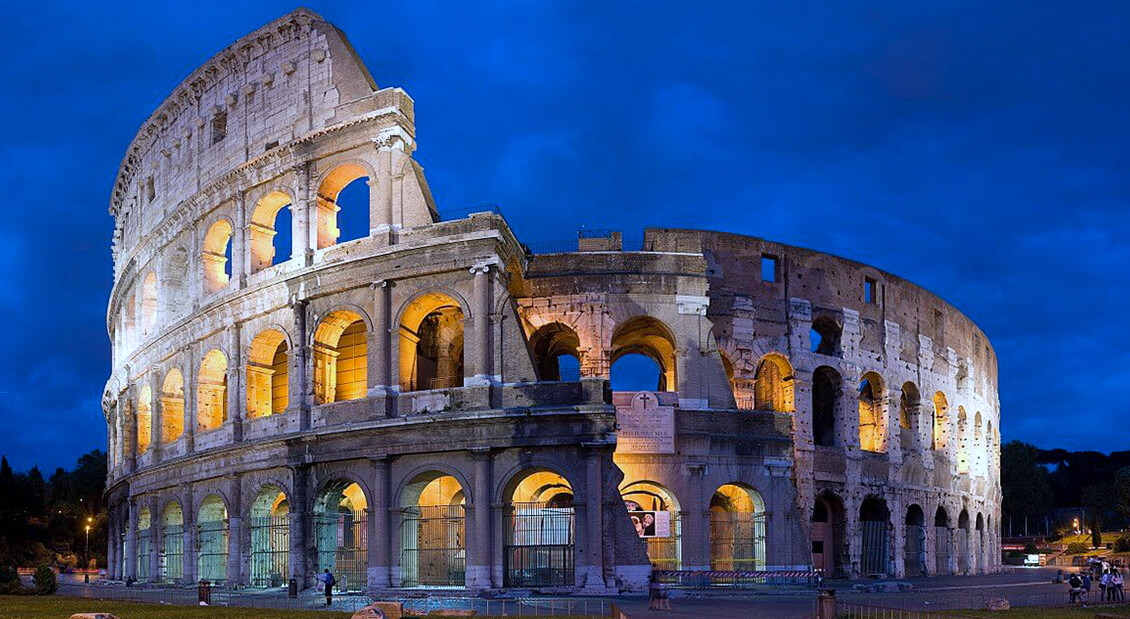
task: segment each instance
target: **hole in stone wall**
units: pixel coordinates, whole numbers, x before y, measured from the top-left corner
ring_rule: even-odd
[[[612,391],[664,391],[661,387],[661,372],[658,363],[648,356],[641,354],[625,354],[612,364],[610,376]]]

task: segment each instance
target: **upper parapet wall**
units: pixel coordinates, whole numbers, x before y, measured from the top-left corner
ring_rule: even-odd
[[[122,159],[110,201],[110,213],[117,218],[116,249],[120,248],[127,222],[144,231],[190,196],[233,169],[276,146],[372,111],[364,104],[378,88],[342,32],[308,9],[298,9],[252,32],[221,51],[183,80],[142,125]],[[411,123],[411,109],[405,111]]]

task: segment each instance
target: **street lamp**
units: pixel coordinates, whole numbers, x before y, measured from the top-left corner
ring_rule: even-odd
[[[93,518],[88,516],[85,527],[86,539],[86,545],[84,555],[84,583],[89,583],[89,535]]]

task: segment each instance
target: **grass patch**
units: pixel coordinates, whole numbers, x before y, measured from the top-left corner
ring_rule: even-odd
[[[352,616],[352,612],[341,612],[298,610],[282,610],[254,608],[179,606],[58,596],[33,597],[19,596],[0,596],[0,619],[67,619],[71,614],[83,612],[110,612],[123,619],[200,619],[204,618],[233,619],[261,619],[265,617],[284,619],[347,619]],[[554,619],[593,619],[590,617],[562,617]],[[485,616],[475,616],[479,619],[493,619]],[[444,619],[431,615],[428,619]]]
[[[1107,614],[1130,617],[1130,606],[1126,605],[1116,606],[1092,606],[1088,608],[1077,607],[1063,608],[1015,607],[1003,612],[994,612],[981,610],[955,611],[951,614],[961,617],[974,617],[988,619],[1093,619],[1098,614]],[[943,615],[952,613],[940,613]]]
[[[247,608],[180,606],[163,605],[57,596],[38,597],[4,596],[0,598],[0,619],[67,619],[71,614],[83,612],[110,612],[123,619],[194,619],[209,618],[230,619],[272,617],[279,617],[287,619],[348,619],[353,614],[346,612],[299,611]]]

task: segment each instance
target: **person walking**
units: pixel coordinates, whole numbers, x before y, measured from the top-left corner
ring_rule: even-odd
[[[1104,569],[1099,579],[1100,593],[1100,600],[1105,601],[1109,600],[1113,590],[1110,586],[1110,581],[1111,575],[1109,569]]]
[[[1118,569],[1114,569],[1111,578],[1111,585],[1113,588],[1114,597],[1111,599],[1116,599],[1120,601],[1125,601],[1124,582],[1122,574]]]
[[[1082,584],[1083,596],[1084,604],[1089,601],[1089,593],[1091,589],[1092,583],[1091,575],[1089,570],[1083,572],[1082,577]]]
[[[333,588],[336,583],[336,579],[329,569],[327,568],[321,578],[324,584],[324,592],[326,600],[326,606],[329,607],[332,605],[332,594]]]
[[[648,588],[649,598],[649,610],[658,610],[659,600],[659,586],[654,574],[649,576]]]

